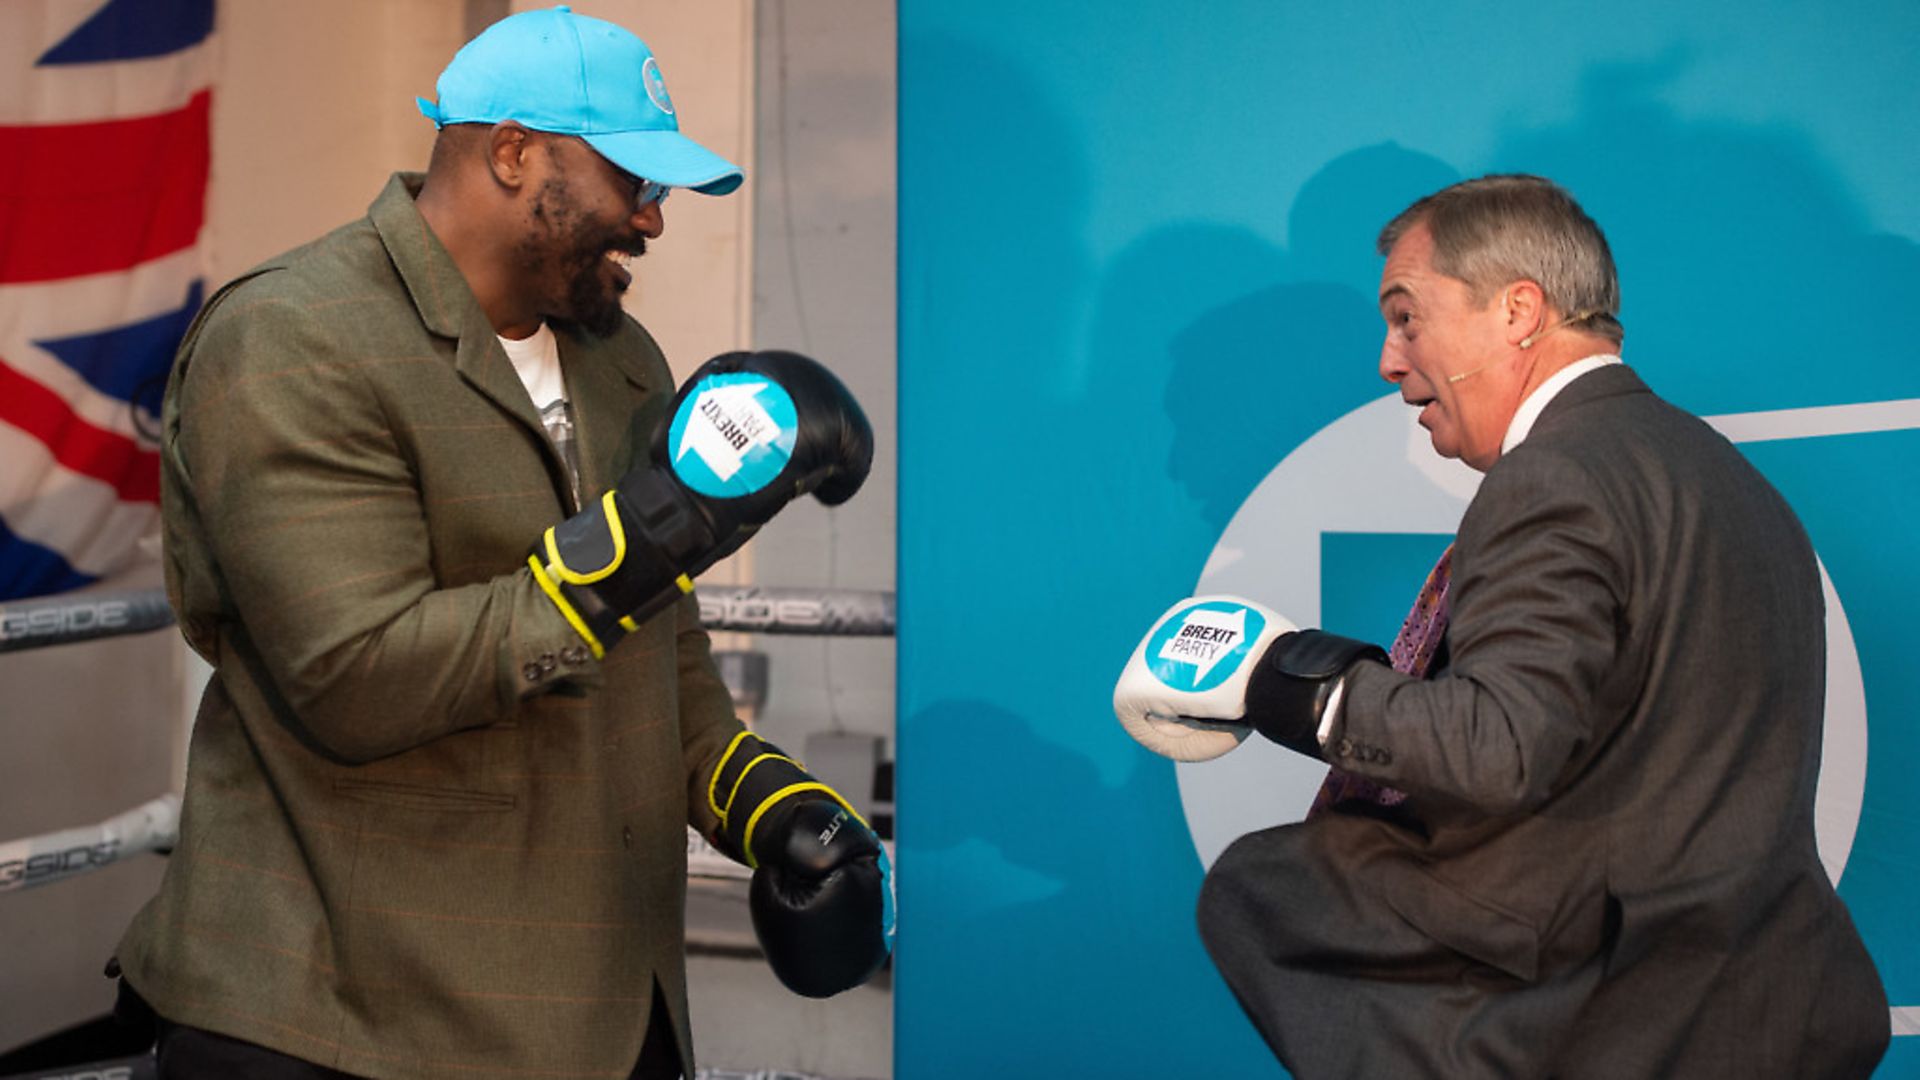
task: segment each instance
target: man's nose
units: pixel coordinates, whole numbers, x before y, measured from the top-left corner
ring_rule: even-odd
[[[664,213],[661,200],[653,200],[641,206],[632,217],[633,226],[650,240],[658,239],[664,233]]]
[[[1411,369],[1389,337],[1382,345],[1378,368],[1382,379],[1396,385],[1404,379]]]

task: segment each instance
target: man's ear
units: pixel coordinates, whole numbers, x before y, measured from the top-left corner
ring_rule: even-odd
[[[516,122],[504,121],[491,126],[486,143],[486,150],[489,169],[497,183],[510,188],[519,188],[524,182],[527,166],[527,158],[532,146],[531,132]]]
[[[1503,334],[1508,343],[1523,349],[1531,346],[1533,340],[1545,331],[1549,324],[1549,316],[1543,290],[1538,283],[1529,279],[1518,279],[1503,288],[1500,302],[1503,307]]]

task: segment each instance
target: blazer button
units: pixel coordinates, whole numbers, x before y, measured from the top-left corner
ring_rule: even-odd
[[[588,652],[585,646],[577,645],[566,648],[560,655],[562,661],[569,665],[576,666],[585,663],[588,658]]]
[[[1343,737],[1336,742],[1333,748],[1335,755],[1341,757],[1349,757],[1353,755],[1354,749],[1354,745],[1351,738]]]
[[[523,668],[523,676],[530,682],[538,682],[544,673],[539,664],[535,662],[529,662]]]
[[[546,673],[550,673],[557,669],[557,661],[555,655],[549,651],[540,655],[538,659],[538,664],[541,670]]]
[[[632,845],[632,833],[630,827],[623,827],[622,832],[622,838],[623,846],[630,849]]]

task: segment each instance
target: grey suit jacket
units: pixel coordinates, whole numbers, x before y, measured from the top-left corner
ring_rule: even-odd
[[[127,979],[165,1016],[369,1078],[624,1077],[637,1060],[653,995],[662,994],[690,1069],[683,949],[686,825],[715,832],[704,790],[738,723],[691,598],[649,621],[597,662],[535,582],[525,559],[544,529],[574,511],[567,472],[476,300],[412,203],[418,177],[395,177],[362,220],[263,266],[214,297],[191,330],[176,362],[164,412],[163,499],[168,590],[189,643],[215,667],[192,736],[181,836],[158,895],[138,914],[119,949]],[[632,460],[631,418],[662,419],[674,388],[654,341],[631,319],[606,340],[557,326],[561,363],[575,415],[583,495],[596,498]]]
[[[1888,1043],[1889,1013],[1878,977],[1816,854],[1812,810],[1820,754],[1824,679],[1823,595],[1809,539],[1782,498],[1721,435],[1654,396],[1632,371],[1619,365],[1580,376],[1547,406],[1527,440],[1491,467],[1461,524],[1455,545],[1449,668],[1422,682],[1370,663],[1354,673],[1327,755],[1336,765],[1408,792],[1410,815],[1398,822],[1343,813],[1242,838],[1215,865],[1202,892],[1201,929],[1224,973],[1281,1059],[1300,1076],[1865,1077]]]

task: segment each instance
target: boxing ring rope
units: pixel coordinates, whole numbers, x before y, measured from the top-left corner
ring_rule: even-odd
[[[702,620],[709,630],[794,635],[890,637],[896,630],[896,602],[892,591],[748,586],[702,587],[697,594]],[[80,597],[25,600],[0,605],[0,653],[24,650],[155,630],[174,625],[174,618],[163,589],[92,593]]]
[[[145,632],[171,626],[175,620],[163,589],[103,592],[68,598],[33,599],[0,604],[0,653]]]
[[[104,867],[138,852],[170,850],[177,837],[180,797],[168,793],[92,826],[71,828],[20,840],[0,843],[0,893],[52,883]]]
[[[896,630],[896,600],[892,591],[733,586],[703,588],[697,593],[702,619],[708,630],[836,637],[891,637]],[[45,885],[105,867],[141,852],[169,852],[177,839],[180,797],[168,793],[93,825],[68,828],[38,836],[0,842],[0,894]],[[93,593],[78,597],[29,600],[0,604],[0,653],[152,631],[173,625],[174,617],[162,589]],[[689,830],[689,873],[694,876],[745,880],[751,873],[713,849]]]

